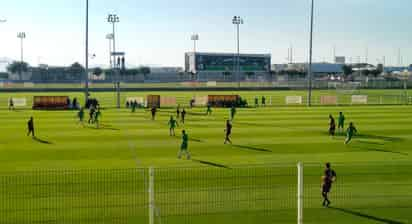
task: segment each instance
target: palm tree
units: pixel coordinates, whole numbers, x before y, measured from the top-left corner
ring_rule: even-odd
[[[96,77],[100,77],[103,73],[103,70],[100,68],[98,67],[93,70],[93,75],[98,76]]]
[[[7,71],[13,74],[19,73],[19,79],[22,80],[22,73],[24,72],[28,72],[29,68],[29,64],[25,62],[23,62],[13,61],[12,63],[7,66]]]
[[[72,79],[76,79],[76,78],[80,79],[84,73],[85,72],[85,68],[80,64],[77,62],[73,63],[68,69],[69,69],[69,74],[70,74]]]
[[[140,69],[142,74],[143,74],[145,79],[147,79],[147,75],[151,73],[151,71],[149,67],[141,67]]]
[[[353,70],[352,66],[348,65],[343,65],[342,68],[344,76],[345,81],[353,72]]]

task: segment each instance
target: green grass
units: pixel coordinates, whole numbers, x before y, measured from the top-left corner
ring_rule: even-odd
[[[151,121],[149,112],[140,109],[135,114],[125,109],[114,109],[114,93],[98,93],[93,95],[101,100],[103,106],[102,119],[103,128],[98,130],[89,125],[84,128],[77,124],[75,111],[33,111],[27,108],[11,112],[6,110],[7,98],[12,96],[32,98],[33,94],[21,93],[10,93],[0,95],[0,198],[0,223],[73,223],[148,223],[148,198],[147,193],[148,167],[155,167],[156,223],[296,223],[296,163],[302,160],[305,164],[305,200],[304,223],[409,223],[412,219],[412,150],[410,146],[412,142],[412,107],[399,105],[338,107],[273,107],[240,109],[234,122],[233,137],[234,145],[223,145],[224,123],[230,112],[226,109],[214,109],[213,116],[204,116],[205,108],[189,109],[186,125],[179,126],[177,133],[184,127],[191,137],[189,148],[193,155],[193,161],[176,159],[181,137],[168,137],[167,118],[174,113],[174,109],[161,109],[157,121]],[[329,113],[336,115],[343,110],[349,121],[354,121],[360,133],[349,146],[343,144],[344,136],[332,138],[327,135]],[[338,180],[331,194],[334,208],[328,209],[322,208],[319,193],[323,162],[331,161],[338,174]],[[284,96],[306,94],[299,91],[284,91],[280,92],[239,92],[242,96],[248,99],[263,95],[272,96],[281,102]],[[51,144],[41,143],[26,136],[26,120],[34,115],[38,138]],[[400,91],[362,90],[362,94],[373,96],[388,95],[397,95]],[[193,93],[185,92],[159,94],[176,95],[182,104],[188,102]],[[122,96],[143,96],[150,93],[126,93]],[[316,91],[315,96],[331,94],[327,91]],[[79,93],[55,94],[82,97]],[[207,95],[207,92],[197,92],[196,95]]]

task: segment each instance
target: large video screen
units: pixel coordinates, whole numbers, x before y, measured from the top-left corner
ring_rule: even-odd
[[[196,55],[196,71],[232,71],[236,69],[237,57],[236,55],[230,56],[200,55]],[[244,72],[262,71],[270,71],[270,62],[271,64],[270,58],[260,57],[244,56],[240,58],[240,70]]]

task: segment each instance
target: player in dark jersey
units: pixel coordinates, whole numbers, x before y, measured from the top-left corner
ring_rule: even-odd
[[[35,137],[34,123],[34,121],[33,117],[31,117],[28,122],[27,124],[28,126],[28,131],[27,135],[28,137],[31,133],[33,138]]]
[[[13,98],[10,98],[9,101],[9,110],[14,110],[14,103]]]
[[[89,123],[94,123],[94,115],[96,110],[94,106],[92,105],[89,111],[89,118],[88,123],[91,124]]]
[[[184,108],[181,113],[181,121],[184,125],[185,121],[185,117],[187,113]]]
[[[336,124],[335,120],[332,115],[329,115],[330,122],[329,123],[329,135],[331,136],[335,136]]]
[[[345,117],[343,113],[344,112],[340,112],[339,114],[338,121],[338,132],[341,133],[344,131],[345,121]]]
[[[179,119],[180,117],[180,106],[179,104],[176,110],[176,118]]]
[[[208,102],[207,107],[206,115],[211,115],[212,114],[212,110],[210,102],[209,104]]]
[[[331,165],[330,163],[326,163],[326,169],[324,170],[324,174],[322,177],[322,196],[324,200],[323,201],[322,205],[326,207],[328,207],[331,203],[328,196],[332,187],[332,185],[336,180],[336,173],[335,171],[331,169]]]
[[[229,141],[230,144],[232,144],[230,137],[231,137],[232,129],[232,125],[228,119],[226,122],[225,137],[224,145],[225,143],[226,145]]]
[[[153,120],[155,120],[157,110],[155,106],[153,106],[151,110],[152,121]]]
[[[262,96],[262,106],[265,107],[266,105],[266,97],[264,96]]]

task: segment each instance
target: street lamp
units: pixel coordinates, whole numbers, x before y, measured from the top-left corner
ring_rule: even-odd
[[[112,67],[112,55],[111,57],[112,50],[112,46],[111,48],[113,38],[113,34],[111,33],[110,33],[106,35],[106,39],[110,40],[109,41],[109,59],[110,67]]]
[[[234,16],[232,20],[232,23],[236,26],[237,34],[237,59],[236,63],[237,71],[237,76],[238,86],[240,89],[240,36],[240,25],[244,24],[244,23],[243,19],[239,16]]]
[[[311,3],[311,17],[310,32],[310,36],[309,57],[308,76],[308,100],[307,105],[310,107],[312,104],[311,100],[312,98],[312,66],[313,48],[313,33],[314,15],[314,0],[312,0]]]
[[[22,79],[22,73],[23,57],[23,41],[26,37],[26,33],[24,32],[19,32],[17,35],[17,36],[20,40],[21,46],[21,60],[20,58],[21,63],[19,67],[20,68],[19,71],[20,79]]]
[[[112,66],[117,75],[116,74],[117,80],[116,84],[117,96],[117,108],[121,109],[120,108],[120,82],[119,73],[117,69],[116,68],[116,45],[115,39],[116,41],[115,34],[115,24],[120,22],[120,21],[119,17],[115,14],[109,14],[107,18],[107,22],[110,23],[112,23],[113,29],[112,34],[113,48],[112,54],[113,56],[113,66]]]

